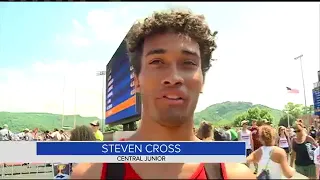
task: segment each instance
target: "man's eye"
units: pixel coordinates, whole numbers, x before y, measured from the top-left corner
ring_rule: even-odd
[[[159,64],[163,63],[161,60],[157,59],[153,60],[148,64]]]
[[[195,62],[188,60],[184,62],[184,64],[191,65],[197,65]]]

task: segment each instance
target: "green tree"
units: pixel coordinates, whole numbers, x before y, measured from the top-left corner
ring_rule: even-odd
[[[307,115],[314,114],[314,106],[312,105],[308,106],[303,106],[302,109],[302,113],[305,114],[309,114]]]
[[[279,124],[279,125],[286,126],[287,128],[288,124],[288,113],[289,115],[289,125],[292,126],[292,125],[296,119],[305,114],[312,114],[314,113],[314,109],[313,105],[309,106],[305,106],[301,104],[295,104],[291,102],[288,102],[285,106],[283,110],[284,114],[280,119]]]
[[[122,126],[121,125],[115,126],[111,126],[107,125],[106,127],[105,125],[105,132],[113,132],[117,131],[122,130]]]
[[[233,125],[238,127],[239,126],[240,126],[241,121],[248,119],[247,118],[247,112],[246,112],[244,113],[243,113],[237,116],[234,121],[233,124]]]
[[[303,113],[304,108],[303,105],[299,104],[295,104],[291,102],[288,102],[285,106],[283,110],[283,112],[287,113],[291,115],[295,118],[299,118]]]
[[[250,125],[253,119],[260,120],[265,119],[272,123],[274,119],[274,118],[271,114],[269,110],[265,109],[260,109],[259,107],[256,107],[248,109],[248,111],[237,116],[235,119],[233,124],[236,126],[240,126],[241,121],[245,120],[249,120]]]
[[[284,114],[280,119],[278,126],[279,124],[279,126],[283,126],[288,127],[288,114]],[[296,119],[293,115],[289,114],[289,124],[291,127],[294,123]]]

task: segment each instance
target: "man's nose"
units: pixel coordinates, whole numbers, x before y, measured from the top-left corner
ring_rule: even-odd
[[[181,73],[176,67],[171,67],[168,73],[168,74],[162,82],[163,85],[168,86],[173,86],[182,85],[184,83],[184,79],[182,78]]]

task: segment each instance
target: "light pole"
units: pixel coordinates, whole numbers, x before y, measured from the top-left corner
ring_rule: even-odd
[[[105,110],[104,105],[104,93],[105,93],[104,89],[105,83],[105,78],[104,78],[106,74],[106,71],[97,71],[96,75],[98,76],[102,76],[102,100],[101,109],[102,107],[101,111],[102,109],[101,125],[102,131],[103,132],[105,131],[104,126],[104,114],[105,116],[104,108]]]
[[[65,91],[66,77],[64,76],[63,82],[62,97],[63,98],[62,101],[62,127],[61,128],[65,127],[64,126],[64,113],[65,99]]]
[[[304,76],[302,63],[302,59],[303,55],[302,54],[294,58],[294,60],[298,60],[299,58],[300,62],[301,72],[303,87],[304,95],[304,103],[305,109],[304,107],[305,110],[305,114],[306,112],[306,105],[307,107],[306,102],[306,96],[305,87]]]
[[[286,111],[287,117],[287,127],[290,128],[290,118],[289,111]]]

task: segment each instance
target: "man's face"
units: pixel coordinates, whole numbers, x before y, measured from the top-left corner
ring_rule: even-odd
[[[94,131],[98,130],[99,126],[90,125],[93,131]]]
[[[243,123],[243,126],[242,126],[245,130],[248,126],[248,124],[247,123]]]
[[[256,126],[256,121],[252,121],[252,126]]]
[[[141,71],[136,81],[136,90],[142,94],[143,111],[160,124],[166,126],[179,126],[184,123],[187,119],[192,119],[194,111],[196,107],[199,95],[203,85],[203,75],[201,69],[201,62],[199,45],[188,37],[171,33],[167,33],[151,36],[145,39],[144,44],[141,62]]]

